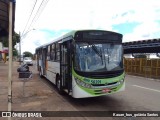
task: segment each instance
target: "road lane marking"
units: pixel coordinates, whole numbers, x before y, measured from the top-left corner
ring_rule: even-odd
[[[157,92],[160,92],[160,90],[153,89],[149,88],[136,85],[131,85],[133,86],[145,89],[150,90]]]

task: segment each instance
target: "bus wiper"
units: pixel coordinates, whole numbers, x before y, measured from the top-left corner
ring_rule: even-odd
[[[102,65],[103,63],[102,55],[102,51],[100,52],[94,44],[90,44],[92,45],[92,48],[99,57],[100,55],[100,57],[102,61]]]
[[[102,57],[102,53],[100,53],[96,47],[94,47],[96,46],[92,44],[92,48],[98,56]]]

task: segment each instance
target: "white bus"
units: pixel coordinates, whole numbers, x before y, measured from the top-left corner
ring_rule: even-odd
[[[37,63],[37,67],[40,76],[44,76],[45,77],[54,84],[55,84],[59,93],[61,94],[65,91],[70,95],[75,98],[93,97],[111,94],[120,91],[124,90],[125,86],[124,78],[123,57],[122,38],[122,34],[117,33],[109,31],[97,30],[76,30],[78,31],[73,31],[49,43],[36,48]]]

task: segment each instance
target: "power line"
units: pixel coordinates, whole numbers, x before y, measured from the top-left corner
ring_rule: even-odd
[[[25,31],[31,17],[35,8],[37,1],[38,0],[36,0],[32,9],[31,13],[29,17],[26,25],[22,33],[22,35],[23,35]]]
[[[40,5],[33,19],[32,20],[32,21],[29,26],[28,29],[29,30],[33,23],[37,21],[40,15],[46,6],[49,0],[43,0]]]

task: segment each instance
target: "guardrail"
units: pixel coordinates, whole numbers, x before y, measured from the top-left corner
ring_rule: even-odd
[[[124,58],[124,66],[126,74],[134,75],[139,76],[145,77],[149,78],[160,79],[160,59],[156,59],[140,58]]]

